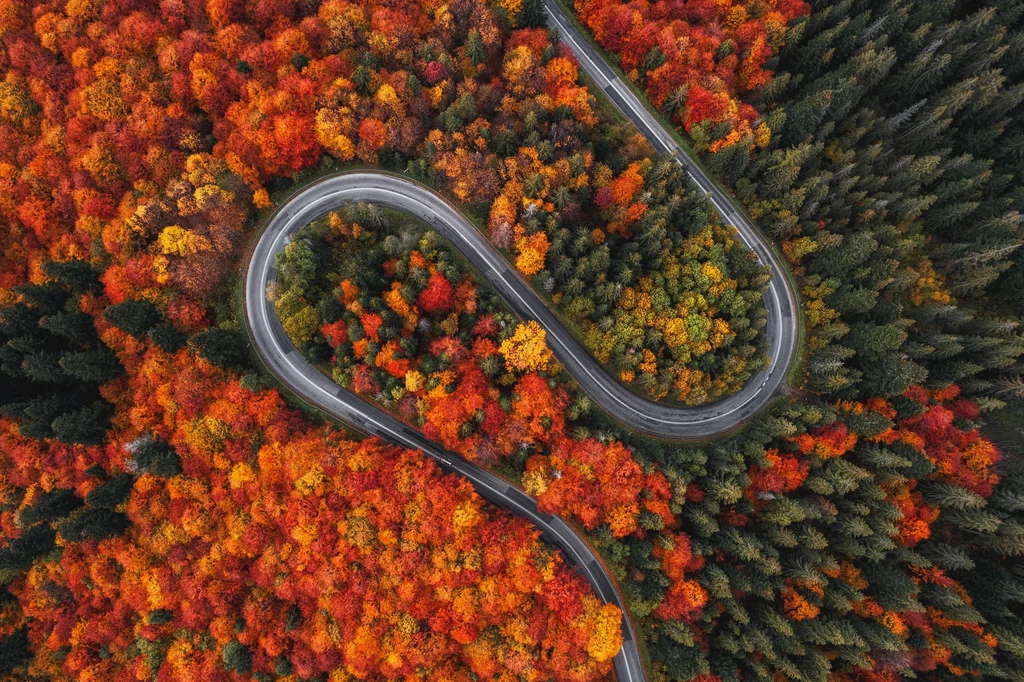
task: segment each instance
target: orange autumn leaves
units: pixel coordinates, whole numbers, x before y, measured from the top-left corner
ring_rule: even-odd
[[[842,401],[836,405],[836,420],[798,435],[784,438],[777,448],[768,449],[763,463],[750,467],[746,496],[755,511],[779,512],[778,497],[788,497],[786,504],[810,502],[842,525],[860,513],[848,505],[859,481],[875,480],[874,495],[883,501],[885,542],[926,554],[951,545],[965,530],[958,519],[962,511],[955,502],[938,504],[946,493],[974,505],[993,494],[998,479],[999,452],[974,424],[980,412],[974,403],[960,398],[957,386],[930,390],[917,385],[895,399],[872,398],[864,402]],[[855,555],[819,566],[816,572],[797,571],[783,579],[777,594],[779,606],[790,620],[798,622],[844,617],[865,619],[885,628],[908,653],[907,668],[928,675],[939,669],[961,677],[966,672],[950,637],[970,633],[984,653],[996,654],[1000,631],[982,619],[929,600],[932,590],[946,591],[970,606],[978,594],[965,588],[970,583],[963,570],[940,562],[918,565],[897,560],[871,561]],[[759,522],[755,516],[734,514],[729,523],[742,526]],[[848,596],[848,604],[837,608],[833,600],[838,585]],[[894,589],[923,602],[893,600]],[[845,490],[822,492],[824,486],[845,486]],[[843,679],[860,679],[859,672]]]
[[[959,398],[959,390],[955,385],[930,393],[922,387],[912,387],[905,396],[923,406],[921,414],[906,421],[897,432],[887,432],[879,437],[884,439],[897,438],[910,446],[923,451],[936,468],[935,476],[941,480],[955,483],[983,497],[990,496],[1000,480],[994,468],[1000,458],[999,450],[975,428],[965,432],[955,423],[959,419],[973,420],[979,416],[978,407],[971,401]]]
[[[737,143],[766,146],[771,131],[765,125],[755,126],[760,114],[742,98],[767,84],[773,74],[764,65],[785,42],[788,25],[811,9],[803,0],[784,0],[768,3],[745,0],[702,0],[676,3],[652,2],[645,0],[575,0],[576,14],[602,47],[617,56],[628,77],[642,87],[655,106],[669,113],[671,120],[689,132],[702,125],[710,130],[721,124],[728,125],[728,134],[710,144],[709,150],[713,152]]]
[[[696,579],[686,577],[686,572],[694,572],[703,568],[705,561],[702,556],[693,556],[689,537],[684,534],[674,534],[666,533],[657,542],[652,553],[659,561],[661,567],[671,584],[663,600],[654,612],[655,617],[667,620],[679,620],[692,623],[701,613],[709,598],[707,591]]]
[[[639,531],[638,519],[642,510],[659,517],[665,525],[674,525],[674,519],[668,505],[671,495],[668,483],[663,474],[653,471],[645,472],[625,446],[617,442],[605,445],[592,438],[580,441],[562,437],[552,441],[549,454],[535,455],[528,459],[523,481],[524,489],[538,499],[541,510],[568,515],[577,518],[587,529],[593,529],[602,523],[608,524],[614,536],[623,538]]]
[[[824,593],[824,587],[817,583],[805,580],[786,580],[784,588],[780,594],[784,610],[792,621],[801,621],[816,618],[820,612],[820,600]]]
[[[67,488],[84,497],[96,484],[88,469],[96,464],[112,474],[130,467],[132,449],[151,433],[174,444],[184,473],[168,480],[141,475],[126,508],[135,526],[120,538],[64,547],[59,560],[42,561],[17,585],[34,652],[33,672],[43,678],[228,680],[247,670],[306,678],[330,669],[335,680],[352,675],[389,678],[429,668],[436,679],[527,678],[598,679],[609,676],[609,659],[619,647],[617,609],[601,606],[528,527],[485,509],[464,485],[442,477],[419,456],[370,443],[357,445],[311,427],[272,391],[250,390],[259,380],[214,368],[183,351],[170,356],[100,321],[101,339],[117,350],[129,374],[104,388],[118,408],[109,446],[91,449],[28,441],[3,422],[4,495],[32,485]],[[0,285],[40,279],[39,263],[45,256],[90,258],[108,267],[102,278],[106,298],[93,295],[83,308],[100,319],[105,303],[149,299],[179,332],[200,332],[213,317],[200,302],[213,294],[235,262],[250,206],[269,207],[264,181],[311,167],[326,149],[344,162],[357,157],[371,164],[385,145],[412,155],[424,136],[416,106],[447,107],[455,96],[462,58],[444,16],[421,4],[326,1],[318,6],[217,1],[130,4],[75,2],[4,3],[2,33],[9,51],[0,149],[0,206],[5,224]],[[420,72],[402,55],[370,75],[370,92],[356,96],[357,43],[368,43],[380,61],[428,41],[453,71],[434,61]],[[449,292],[439,280],[419,304],[428,309],[463,308],[474,300],[472,290]],[[486,50],[496,51],[502,37],[488,5],[477,2],[470,13]],[[377,355],[385,371],[401,374],[403,358],[393,345]],[[360,325],[370,339],[381,335],[380,311],[361,311]],[[334,324],[323,333],[336,346],[347,342],[348,327]],[[415,70],[430,85],[419,99],[408,84]],[[10,538],[19,532],[11,512],[0,516]],[[531,428],[541,429],[544,415],[532,412]]]
[[[133,404],[123,439],[144,425],[177,448],[184,473],[167,479],[144,473],[137,479],[125,508],[133,524],[124,535],[98,542],[66,543],[59,562],[38,562],[14,588],[26,615],[35,656],[30,668],[35,675],[127,679],[123,676],[228,680],[225,662],[235,662],[252,672],[273,672],[285,665],[299,676],[402,677],[427,668],[435,680],[502,679],[506,676],[589,680],[606,678],[620,642],[618,609],[601,605],[555,552],[542,546],[530,525],[487,507],[466,482],[442,474],[421,455],[371,441],[356,444],[329,430],[313,427],[283,406],[276,391],[249,392],[235,379],[182,351],[175,357],[150,349],[138,359],[139,370],[125,399]],[[39,460],[21,441],[14,441],[7,481],[31,477],[75,487],[88,484],[84,469],[96,462],[117,467],[120,442],[105,448],[77,448],[69,468],[61,458]],[[50,655],[67,645],[66,657]]]
[[[363,397],[389,409],[435,441],[473,461],[489,465],[526,449],[531,455],[524,483],[546,509],[578,518],[588,529],[607,523],[617,538],[637,533],[641,514],[652,514],[664,525],[674,525],[667,501],[672,497],[665,477],[651,467],[643,470],[621,442],[568,437],[568,411],[575,397],[546,341],[546,332],[536,321],[518,322],[499,306],[494,292],[476,286],[463,267],[453,260],[438,234],[393,220],[374,230],[360,228],[358,232],[337,212],[307,226],[296,243],[310,242],[312,251],[332,254],[322,269],[298,276],[306,257],[296,248],[284,254],[282,290],[328,291],[338,306],[318,331],[332,351],[330,373]],[[383,262],[380,276],[367,277],[359,270],[364,262]],[[279,316],[288,293],[278,297]],[[338,283],[335,271],[348,273]],[[327,309],[314,299],[305,303]],[[399,249],[398,234],[408,245]]]

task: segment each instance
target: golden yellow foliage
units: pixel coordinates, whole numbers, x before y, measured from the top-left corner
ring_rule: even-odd
[[[524,44],[507,53],[504,61],[502,75],[508,86],[515,95],[533,95],[533,89],[529,83],[534,67],[534,60],[530,49]]]
[[[9,75],[6,80],[0,83],[0,117],[17,124],[23,124],[25,120],[38,111],[39,107],[32,98],[30,93],[23,83],[17,81]]]
[[[256,208],[261,209],[267,208],[273,205],[273,204],[266,189],[261,187],[253,193],[253,203]]]
[[[527,237],[521,237],[517,239],[515,244],[518,254],[516,261],[516,269],[525,276],[532,276],[544,268],[546,255],[549,245],[546,233],[542,232],[537,232]]]
[[[425,379],[423,374],[416,370],[409,370],[405,376],[405,387],[408,392],[417,392],[425,385]]]
[[[532,320],[524,324],[519,324],[512,336],[501,342],[499,352],[504,356],[507,370],[511,372],[516,370],[524,372],[545,370],[554,357],[546,344],[546,332],[537,322]]]
[[[734,31],[743,23],[748,19],[748,13],[745,7],[738,5],[733,7],[728,11],[726,20],[723,26],[726,29],[730,31]]]
[[[510,20],[514,21],[517,18],[522,6],[522,0],[499,0],[497,4],[505,10]]]
[[[404,107],[394,88],[389,83],[383,83],[376,93],[376,99],[394,112],[400,114],[404,111]]]
[[[206,238],[193,232],[172,224],[162,230],[157,241],[162,254],[186,257],[199,252],[212,250],[212,246]]]
[[[755,130],[755,143],[757,147],[763,149],[767,147],[771,140],[772,135],[771,130],[766,123],[760,123]]]
[[[701,271],[704,276],[711,280],[712,283],[717,283],[722,281],[722,272],[714,265],[709,261],[702,264]]]
[[[620,625],[621,621],[621,612],[614,604],[603,604],[597,608],[596,613],[592,617],[592,621],[590,629],[591,635],[586,647],[588,653],[595,661],[602,662],[609,660],[617,654],[622,644],[622,637]]]
[[[252,467],[245,463],[238,463],[232,469],[229,475],[229,484],[232,489],[236,489],[242,487],[247,483],[256,480],[256,475]]]

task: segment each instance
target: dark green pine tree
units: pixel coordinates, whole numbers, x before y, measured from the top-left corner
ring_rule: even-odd
[[[112,478],[89,492],[84,500],[89,507],[114,510],[127,499],[134,484],[135,479],[131,474],[123,473]]]
[[[68,518],[60,524],[58,530],[60,535],[64,540],[72,542],[80,542],[84,540],[99,540],[120,535],[130,526],[130,520],[126,514],[103,507],[86,507]]]
[[[52,272],[64,279],[14,288],[20,299],[16,303],[0,308],[0,413],[18,419],[23,436],[38,438],[56,438],[69,443],[96,444],[103,442],[109,421],[110,409],[99,393],[97,386],[117,376],[123,371],[114,354],[100,343],[90,317],[78,308],[78,290],[93,288],[93,278],[87,265],[71,262],[54,267],[44,263],[44,272]]]
[[[216,328],[211,328],[193,336],[191,342],[201,357],[218,366],[229,368],[237,368],[246,366],[249,362],[248,344],[245,336],[238,331]]]
[[[153,438],[134,445],[133,460],[139,470],[156,476],[169,477],[182,473],[179,456],[172,446],[161,440]]]
[[[40,319],[39,326],[54,334],[63,338],[74,344],[79,344],[83,346],[95,345],[98,340],[93,319],[90,315],[80,312],[59,312]]]
[[[487,56],[486,51],[480,32],[473,28],[468,34],[465,46],[466,54],[475,65],[480,65],[487,61]]]
[[[104,347],[93,349],[63,354],[59,362],[60,367],[69,375],[82,382],[102,384],[115,378],[123,373],[123,368],[113,351]]]
[[[187,340],[187,335],[175,329],[173,325],[169,323],[166,323],[155,326],[148,334],[154,343],[166,352],[173,353],[186,344]]]
[[[151,302],[143,300],[129,300],[121,303],[109,306],[104,312],[104,318],[110,323],[129,334],[138,337],[142,337],[159,322],[159,314],[156,308]]]
[[[46,276],[64,283],[76,292],[83,293],[89,292],[97,293],[103,289],[98,274],[86,261],[78,260],[71,260],[62,262],[47,261],[43,265],[43,271]]]
[[[62,442],[89,445],[99,445],[106,441],[106,431],[110,424],[111,410],[109,404],[97,401],[79,409],[63,413],[52,421],[53,436]]]
[[[72,490],[59,488],[40,494],[32,504],[22,509],[18,515],[18,523],[23,526],[30,526],[40,523],[46,523],[60,519],[82,506],[82,500],[76,496]]]
[[[29,640],[27,626],[23,626],[0,640],[0,675],[8,675],[30,660],[32,656],[32,651]],[[7,594],[6,590],[3,594]]]
[[[837,277],[844,286],[863,289],[857,300],[829,298],[846,323],[898,324],[908,337],[893,353],[899,357],[884,368],[859,355],[843,363],[865,374],[867,383],[851,383],[831,361],[823,363],[825,375],[812,377],[815,387],[847,396],[870,387],[895,391],[908,380],[920,381],[922,366],[936,384],[955,382],[992,410],[1005,399],[990,397],[998,382],[1017,371],[1024,350],[1008,331],[986,321],[990,316],[1020,318],[1022,296],[1016,296],[1022,236],[1019,183],[1014,181],[1024,169],[1021,156],[1012,152],[1024,138],[1015,124],[1022,116],[1024,73],[1013,46],[1021,39],[1022,13],[1013,2],[905,2],[901,0],[845,0],[816,3],[813,12],[791,29],[772,83],[760,93],[762,110],[768,111],[773,134],[770,150],[757,154],[736,190],[749,203],[774,202],[758,224],[780,237],[840,235],[845,243],[874,244],[891,252],[891,261],[876,252],[859,265],[840,249],[819,249],[809,257],[811,273]],[[923,255],[911,249],[914,234],[925,235],[928,255],[956,300],[955,305],[903,304],[916,281],[906,266],[916,267]],[[941,329],[941,333],[976,337],[952,354],[927,342]],[[833,343],[844,334],[843,327],[831,328]],[[899,380],[887,381],[882,371],[899,373]]]
[[[252,664],[252,653],[248,648],[237,640],[231,640],[224,647],[222,653],[222,658],[224,666],[227,671],[237,673],[243,675],[247,675],[251,672]]]
[[[543,0],[523,0],[519,13],[517,25],[522,28],[542,28],[547,26],[547,14]]]
[[[35,559],[49,552],[55,545],[55,532],[47,524],[40,524],[27,529],[17,538],[9,540],[4,548],[0,548],[0,571],[7,575],[14,575],[29,568]]]

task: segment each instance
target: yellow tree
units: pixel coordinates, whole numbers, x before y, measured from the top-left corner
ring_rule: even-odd
[[[525,276],[531,276],[544,269],[546,254],[550,245],[545,232],[537,232],[527,237],[522,237],[516,240],[516,248],[519,252],[516,261],[516,268]]]
[[[513,335],[502,342],[499,349],[500,353],[504,356],[507,370],[511,372],[517,370],[523,372],[540,371],[547,369],[552,360],[552,353],[546,344],[546,331],[535,321],[529,321],[518,325]]]

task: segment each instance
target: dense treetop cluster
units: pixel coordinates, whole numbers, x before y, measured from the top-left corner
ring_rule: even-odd
[[[354,439],[291,409],[252,365],[235,304],[234,272],[258,215],[312,172],[368,165],[410,174],[456,200],[607,366],[638,392],[695,405],[731,393],[762,365],[759,296],[766,276],[681,175],[588,89],[571,54],[552,39],[538,0],[256,0],[0,0],[0,583],[0,672],[38,679],[606,679],[620,644],[619,620],[530,528],[499,513],[417,454]],[[516,320],[437,235],[406,218],[355,204],[310,226],[284,255],[274,302],[290,336],[334,378],[453,449],[516,480],[548,511],[566,515],[601,552],[645,644],[652,680],[775,680],[1018,679],[1023,671],[1024,476],[979,429],[1004,427],[1021,397],[1019,156],[1021,10],[1011,1],[854,0],[790,2],[581,3],[580,18],[682,130],[785,254],[799,285],[807,339],[799,384],[739,433],[703,445],[652,441],[627,432],[592,407],[553,360],[540,327]]]
[[[486,505],[467,483],[442,473],[420,454],[372,442],[357,443],[335,430],[316,427],[284,405],[276,390],[253,388],[254,376],[242,377],[191,357],[187,348],[170,355],[154,347],[136,356],[140,366],[115,400],[127,420],[151,434],[102,446],[68,446],[54,440],[43,444],[9,431],[0,440],[5,455],[4,484],[21,495],[5,500],[4,530],[13,536],[1,555],[10,597],[4,602],[4,665],[28,660],[28,674],[49,679],[228,679],[331,675],[333,679],[404,676],[426,668],[437,679],[497,678],[511,674],[548,678],[605,679],[620,641],[618,608],[601,605],[555,551],[539,542],[536,529]]]
[[[395,451],[373,442],[360,445],[287,409],[255,373],[226,290],[257,208],[270,206],[270,191],[329,152],[335,161],[384,162],[425,149],[428,127],[461,96],[461,50],[498,64],[511,25],[498,9],[472,2],[453,7],[333,2],[0,2],[0,129],[0,307],[3,430],[0,463],[0,566],[4,589],[0,669],[50,679],[288,678],[391,676],[429,669],[442,680],[518,676],[585,680],[606,678],[620,641],[618,609],[602,606],[531,529],[490,509],[463,483],[442,475],[419,454]],[[379,62],[392,57],[409,67],[392,86]],[[396,90],[428,107],[401,114]]]
[[[812,6],[803,0],[696,0],[685,1],[609,0],[575,0],[575,8],[580,21],[591,30],[595,41],[608,52],[630,79],[642,86],[652,104],[685,129],[698,145],[708,146],[713,153],[733,145],[764,148],[770,140],[772,131],[746,97],[764,87],[772,79],[776,53],[788,43],[789,24],[809,13]]]

